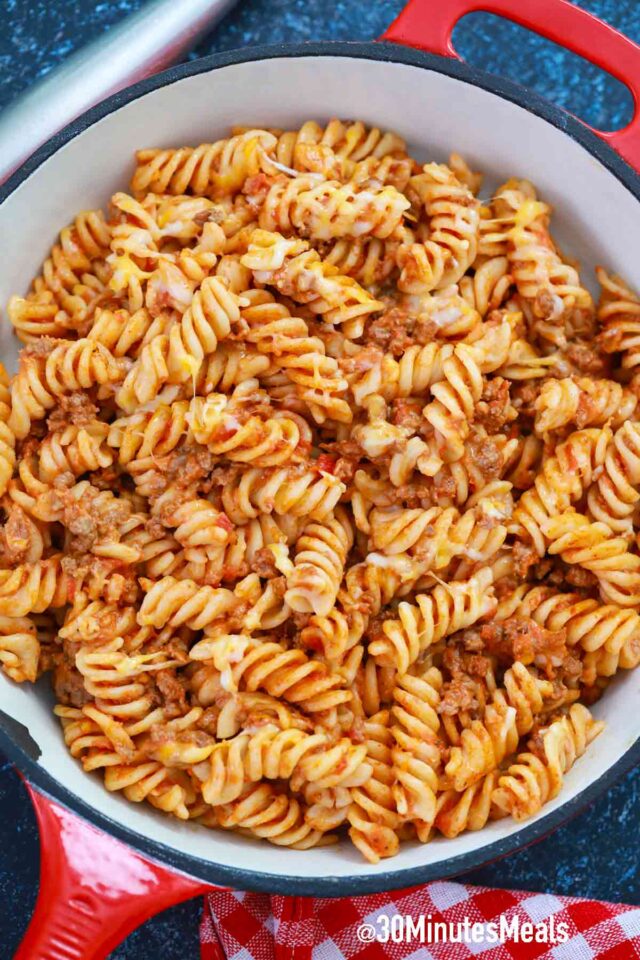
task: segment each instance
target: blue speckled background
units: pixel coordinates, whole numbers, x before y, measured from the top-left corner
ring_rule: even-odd
[[[622,901],[640,904],[640,885],[638,881],[640,771],[632,772],[582,815],[533,847],[466,876],[470,882]],[[510,24],[482,13],[467,17],[455,31],[456,48],[471,63],[529,86],[603,130],[623,126],[631,114],[631,97],[625,87],[577,57]],[[141,5],[141,0],[0,0],[0,108],[77,48]],[[402,0],[243,0],[192,56],[261,43],[319,39],[366,40],[378,36],[402,7]],[[38,847],[35,823],[26,795],[12,769],[0,759],[0,900],[3,912],[0,937],[0,959],[12,957],[34,904],[38,879]],[[197,934],[199,901],[190,901],[149,921],[111,955],[119,960],[195,960],[199,956]],[[581,5],[640,42],[640,3],[636,0],[581,0]]]

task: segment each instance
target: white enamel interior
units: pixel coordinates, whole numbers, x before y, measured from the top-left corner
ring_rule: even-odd
[[[569,136],[520,107],[465,82],[416,67],[377,61],[326,56],[277,59],[234,65],[178,81],[138,99],[110,114],[67,144],[31,175],[0,208],[0,234],[5,252],[0,263],[0,302],[4,305],[13,292],[25,292],[59,230],[80,210],[103,205],[113,191],[127,187],[134,149],[147,146],[194,144],[222,137],[232,123],[294,128],[306,119],[359,118],[373,125],[393,129],[405,138],[418,158],[444,160],[452,149],[489,174],[488,187],[511,175],[530,178],[556,210],[555,231],[564,247],[583,261],[587,283],[594,264],[610,265],[640,288],[640,219],[636,200],[611,173]],[[454,840],[437,840],[427,845],[405,844],[396,859],[368,866],[348,843],[301,853],[180,822],[106,791],[99,777],[85,774],[64,748],[47,683],[18,686],[0,676],[0,705],[27,726],[43,752],[39,762],[78,797],[132,830],[188,854],[252,872],[305,877],[336,877],[408,869],[473,851],[517,831],[518,826],[504,820]],[[619,678],[594,710],[607,724],[605,731],[569,774],[562,795],[542,811],[542,817],[576,795],[602,775],[623,755],[640,734],[640,673]],[[5,319],[0,330],[3,359],[15,363],[16,347]]]

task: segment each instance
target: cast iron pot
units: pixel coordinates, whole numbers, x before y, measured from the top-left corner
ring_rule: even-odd
[[[0,275],[0,302],[27,288],[59,230],[79,210],[100,206],[129,180],[135,148],[209,141],[225,135],[231,123],[293,128],[306,119],[355,118],[400,133],[418,158],[446,159],[452,149],[490,176],[489,187],[512,175],[530,178],[555,209],[559,240],[586,265],[608,264],[640,287],[640,177],[640,118],[614,134],[599,134],[527,90],[458,62],[450,40],[453,26],[467,12],[482,10],[502,15],[576,51],[629,85],[637,102],[640,89],[640,47],[566,0],[411,0],[379,43],[317,43],[256,48],[205,58],[170,69],[104,101],[50,140],[16,173],[0,192],[0,233],[5,239]],[[48,682],[20,686],[0,677],[0,746],[24,773],[40,819],[43,868],[35,916],[17,957],[25,960],[103,958],[138,923],[156,911],[214,886],[328,897],[392,889],[455,875],[521,848],[556,827],[615,781],[640,755],[640,672],[618,678],[594,711],[607,722],[606,730],[569,774],[562,794],[523,826],[506,819],[452,840],[404,844],[398,856],[372,867],[347,843],[301,853],[179,821],[105,791],[100,778],[86,775],[64,748]],[[11,369],[17,354],[16,343],[5,326],[0,344]]]

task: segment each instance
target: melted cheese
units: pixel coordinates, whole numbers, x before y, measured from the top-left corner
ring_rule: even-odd
[[[109,281],[110,288],[115,292],[119,292],[126,288],[132,279],[136,279],[141,280],[150,278],[153,273],[144,271],[132,260],[130,256],[125,254],[120,256],[111,256],[107,258],[107,262],[111,265],[113,273]]]
[[[546,213],[548,209],[547,205],[538,201],[530,200],[525,200],[520,206],[515,215],[515,226],[519,228],[524,228],[528,226]]]
[[[215,668],[220,671],[220,682],[224,690],[228,692],[234,692],[238,689],[234,681],[232,671],[233,665],[241,661],[251,643],[251,637],[244,635],[238,635],[228,634],[211,641],[211,655]]]
[[[294,569],[294,563],[289,559],[288,547],[284,544],[278,543],[268,545],[268,548],[274,557],[274,563],[276,567],[284,576],[289,577]]]

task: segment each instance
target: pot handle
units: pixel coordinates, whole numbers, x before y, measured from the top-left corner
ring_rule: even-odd
[[[610,73],[630,89],[634,100],[634,117],[626,127],[618,131],[606,132],[590,129],[619,153],[636,171],[640,173],[640,46],[601,20],[567,0],[409,0],[399,15],[380,38],[444,56],[459,58],[452,42],[452,31],[459,20],[468,13],[479,11],[499,15],[533,31],[581,56]]]
[[[34,914],[14,960],[103,960],[136,927],[151,916],[170,906],[213,889],[210,885],[169,869],[145,858],[129,847],[55,802],[26,783],[38,820],[41,852],[40,885]]]

